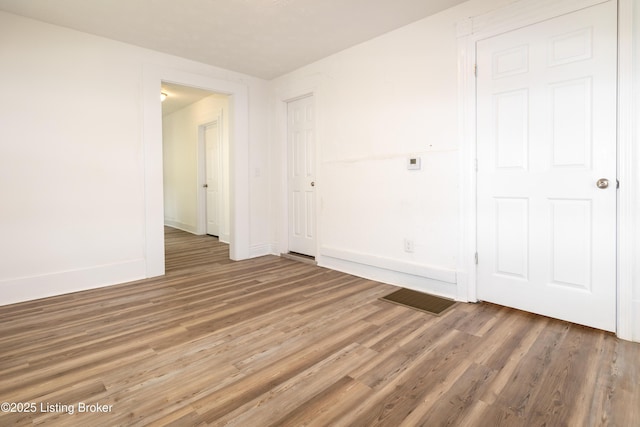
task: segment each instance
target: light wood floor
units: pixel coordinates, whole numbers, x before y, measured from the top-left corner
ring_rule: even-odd
[[[347,426],[622,426],[640,426],[640,345],[621,341],[611,334],[490,304],[458,304],[441,318],[378,300],[395,287],[272,256],[240,262],[228,261],[226,247],[210,237],[199,237],[169,229],[167,233],[167,276],[0,308],[0,402],[36,403],[34,413],[0,413],[0,425],[108,426],[119,425]],[[111,405],[110,413],[78,413],[79,403]],[[55,404],[74,407],[74,415],[54,411],[66,408]]]

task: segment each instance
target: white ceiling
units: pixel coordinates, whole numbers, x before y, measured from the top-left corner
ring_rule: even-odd
[[[266,79],[271,79],[402,26],[461,3],[466,0],[0,0],[0,10],[186,58]]]

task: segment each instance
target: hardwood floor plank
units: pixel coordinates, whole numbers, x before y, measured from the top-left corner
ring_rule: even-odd
[[[432,389],[422,400],[413,411],[403,422],[402,426],[421,425],[431,425],[436,420],[446,420],[447,425],[454,425],[459,423],[471,409],[474,400],[476,400],[491,387],[495,377],[502,370],[504,363],[495,362],[504,358],[505,348],[510,355],[516,343],[520,342],[528,326],[527,315],[519,316],[513,316],[508,319],[499,323],[487,322],[492,325],[483,339],[478,340],[478,345],[474,346],[466,357],[449,375],[449,384],[443,382]],[[484,316],[490,315],[491,311],[485,311]],[[494,313],[500,317],[500,310]],[[466,325],[464,320],[461,324]]]
[[[324,358],[304,371],[275,387],[268,393],[262,395],[215,421],[214,425],[236,426],[241,427],[245,426],[278,424],[281,419],[312,398],[343,378],[353,364],[363,363],[376,356],[376,352],[358,344],[353,343]]]
[[[594,334],[592,329],[571,324],[572,333],[568,333],[558,347],[554,358],[541,384],[541,388],[546,392],[538,397],[535,406],[531,407],[527,417],[527,422],[533,425],[538,424],[548,419],[554,419],[563,420],[562,424],[569,426],[581,421],[577,416],[580,412],[580,408],[587,406],[588,402],[588,396],[592,394],[589,382],[589,373],[584,371],[584,367],[591,365],[590,359],[596,357],[598,334]]]
[[[535,411],[540,397],[548,391],[541,387],[557,353],[557,349],[565,338],[570,324],[551,320],[530,348],[529,352],[525,353],[514,370],[506,385],[499,393],[495,400],[489,407],[484,415],[488,423],[499,425],[510,425],[503,423],[507,422],[516,425],[526,425],[526,419],[531,411]]]
[[[253,372],[248,376],[198,401],[194,402],[194,406],[204,421],[211,423],[245,404],[247,400],[252,400],[268,392],[293,377],[299,374],[354,340],[356,336],[374,328],[366,323],[357,323],[347,330],[334,330],[330,336],[321,340],[309,340],[308,344],[300,350],[259,369]]]
[[[449,323],[441,322],[441,318],[425,315],[430,320],[414,331],[403,337],[396,347],[388,347],[375,359],[354,369],[349,375],[371,388],[379,388],[396,381],[396,377],[406,375],[406,371],[415,365],[416,360],[429,354],[452,329]],[[413,310],[404,308],[405,312],[412,314]]]
[[[367,395],[371,393],[371,389],[363,385],[349,376],[345,376],[317,394],[278,420],[268,425],[270,427],[297,426],[318,427],[334,425],[334,420],[339,418],[349,411],[362,399]]]
[[[447,425],[455,426],[460,424],[467,414],[471,412],[474,403],[484,391],[497,372],[483,365],[472,363],[468,366],[460,367],[462,374],[456,378],[449,388],[445,391],[443,386],[442,394],[432,389],[430,399],[425,399],[401,422],[400,427]]]
[[[586,424],[596,426],[607,426],[611,425],[630,426],[640,425],[640,382],[636,380],[640,377],[640,347],[637,343],[633,343],[621,341],[609,334],[602,334],[602,345],[599,349],[598,358],[593,361],[592,369],[584,371],[593,378],[593,386],[594,393],[588,410],[583,415]],[[627,405],[629,401],[635,402],[635,404]]]
[[[504,388],[508,382],[515,378],[514,373],[519,368],[522,358],[530,351],[532,346],[538,339],[540,334],[547,325],[546,319],[541,319],[540,321],[533,323],[533,327],[530,325],[528,330],[511,353],[508,358],[502,366],[495,366],[494,368],[498,373],[485,392],[480,398],[484,403],[493,404],[502,393]]]
[[[379,300],[397,287],[270,255],[236,263],[228,258],[228,246],[209,236],[197,236],[166,228],[166,276],[0,307],[0,402],[73,405],[74,415],[64,411],[0,412],[0,425],[93,426],[201,425],[300,426],[508,426],[551,425],[640,427],[640,344],[621,341],[611,334],[491,304],[459,304],[439,317]],[[99,403],[112,409],[107,412],[77,412],[80,403]]]
[[[377,391],[373,401],[368,401],[361,407],[356,416],[348,421],[349,425],[360,426],[383,425],[400,425],[405,418],[409,416],[418,403],[437,388],[439,393],[440,386],[449,387],[462,372],[454,368],[462,366],[460,362],[467,356],[470,347],[476,338],[455,330],[451,330],[433,342],[431,351],[424,352],[403,372],[387,382],[379,382],[373,389]]]

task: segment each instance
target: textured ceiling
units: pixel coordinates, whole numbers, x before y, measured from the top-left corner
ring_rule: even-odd
[[[0,0],[0,10],[186,58],[266,79],[271,79],[367,40],[458,4],[466,0]]]

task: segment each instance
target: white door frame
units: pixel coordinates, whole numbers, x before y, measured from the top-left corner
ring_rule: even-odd
[[[289,253],[288,226],[289,222],[288,203],[288,139],[287,132],[288,128],[287,115],[288,102],[309,96],[313,96],[315,105],[314,111],[315,115],[315,157],[316,185],[315,189],[316,207],[315,213],[316,219],[316,262],[321,266],[321,255],[320,251],[322,235],[321,231],[322,225],[320,214],[322,183],[321,169],[319,168],[321,156],[321,122],[322,116],[320,107],[321,103],[321,88],[325,77],[320,75],[307,76],[301,84],[291,87],[275,87],[276,99],[275,111],[276,115],[276,139],[279,143],[279,154],[276,160],[279,164],[278,186],[281,199],[278,204],[279,212],[277,225],[278,229],[276,236],[277,240],[275,247],[277,253]]]
[[[249,163],[249,130],[248,89],[245,85],[172,69],[155,66],[144,66],[142,83],[142,121],[142,150],[144,170],[144,197],[145,213],[144,217],[146,278],[163,275],[165,271],[164,250],[163,162],[162,153],[162,121],[159,94],[162,81],[199,88],[229,96],[229,134],[230,148],[229,152],[230,172],[230,258],[234,260],[246,259],[250,257],[250,234],[249,187],[248,167]]]
[[[475,79],[476,43],[480,40],[544,20],[607,1],[603,0],[521,0],[496,11],[468,19],[458,23],[459,115],[460,120],[459,129],[460,146],[459,157],[461,186],[460,199],[460,236],[458,260],[458,286],[457,299],[463,301],[477,301],[476,263],[476,159],[476,83]],[[618,64],[619,68],[618,83],[618,178],[621,184],[618,196],[618,227],[617,336],[627,340],[640,338],[640,330],[634,331],[633,293],[634,253],[634,243],[638,236],[634,219],[640,213],[633,203],[636,197],[633,186],[635,174],[633,167],[640,159],[640,151],[634,147],[633,135],[632,58],[633,0],[618,0],[619,51]]]
[[[314,108],[313,107],[314,121],[314,133],[316,131],[315,118],[316,111],[314,93],[309,93],[285,101],[285,106],[287,109],[287,128],[286,147],[287,151],[286,170],[286,184],[287,186],[286,195],[287,229],[287,252],[291,251],[291,245],[290,241],[292,224],[290,222],[292,219],[289,214],[291,209],[291,196],[289,188],[290,183],[291,157],[291,142],[289,138],[289,128],[290,124],[289,119],[289,104],[296,101],[307,98],[313,98]],[[317,207],[317,191],[314,186],[313,198],[314,196],[314,207],[315,209],[313,213],[314,217],[313,221],[315,228],[313,232],[314,236],[315,246],[313,250],[313,257],[317,256],[318,252],[317,225],[318,212]],[[317,180],[317,152],[313,152],[314,162],[313,168],[314,172],[314,180]],[[317,149],[315,140],[317,139],[314,134],[314,151]]]

